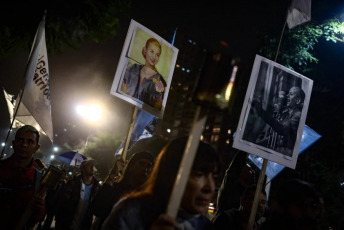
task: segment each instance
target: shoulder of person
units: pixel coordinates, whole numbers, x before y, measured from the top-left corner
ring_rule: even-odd
[[[125,197],[123,198],[122,198],[114,204],[110,215],[115,216],[122,218],[131,218],[136,216],[140,216],[141,208],[141,204],[137,198],[133,197]]]
[[[76,185],[75,184],[81,185],[82,183],[81,175],[77,175],[67,181],[66,184],[66,186]]]
[[[99,180],[97,178],[93,177],[93,178],[94,183],[92,183],[98,186],[100,186]]]
[[[115,205],[124,206],[125,206],[125,208],[129,210],[131,209],[135,209],[135,211],[137,211],[141,210],[141,207],[145,207],[144,204],[145,206],[144,202],[147,200],[143,197],[123,197],[117,201]]]
[[[126,197],[128,198],[123,198],[116,203],[113,207],[110,214],[108,216],[104,222],[102,229],[133,229],[137,230],[146,229],[142,226],[144,226],[143,220],[141,217],[141,206],[136,197]]]
[[[0,167],[5,164],[6,164],[6,161],[7,163],[9,158],[4,158],[6,159],[0,159]]]
[[[140,69],[144,66],[136,63],[131,63],[129,65],[128,63],[127,69],[129,70],[136,69]]]
[[[213,219],[213,221],[216,221],[216,219],[226,218],[227,219],[232,218],[238,215],[239,214],[239,210],[235,208],[231,208],[233,209],[223,211],[218,213],[217,213]]]

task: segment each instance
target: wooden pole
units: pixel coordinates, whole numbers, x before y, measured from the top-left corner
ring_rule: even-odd
[[[201,106],[198,106],[197,108],[195,117],[193,122],[193,126],[188,139],[187,144],[185,148],[183,156],[178,172],[168,205],[166,213],[172,217],[176,218],[180,204],[184,191],[191,169],[197,150],[199,143],[200,137],[202,133],[204,124],[205,124],[207,117],[206,115],[200,118]]]
[[[259,177],[256,189],[253,203],[249,219],[249,223],[247,229],[247,230],[251,230],[253,228],[255,221],[256,213],[258,206],[259,201],[260,203],[260,197],[264,180],[265,176],[266,166],[267,168],[268,160],[264,158],[263,162]]]
[[[116,161],[113,165],[111,170],[110,170],[108,175],[104,182],[105,183],[109,184],[113,184],[113,179],[111,178],[111,174],[116,174],[117,180],[122,175],[125,165],[127,151],[129,146],[131,134],[132,134],[133,128],[135,124],[138,109],[135,105],[133,108],[132,118],[128,131],[124,146],[122,151],[121,158]]]
[[[138,110],[138,107],[134,106],[132,117],[131,123],[128,131],[125,144],[123,148],[122,155],[121,153],[121,158],[125,161],[128,148],[129,147],[130,139],[135,123]]]
[[[52,165],[50,165],[46,173],[43,177],[41,181],[39,186],[35,192],[33,197],[37,196],[44,197],[48,189],[50,189],[54,187],[60,179],[64,176],[64,172],[56,167]],[[30,203],[28,205],[26,209],[16,225],[15,230],[23,230],[28,221],[34,213],[34,209],[33,204],[34,200],[32,199]]]

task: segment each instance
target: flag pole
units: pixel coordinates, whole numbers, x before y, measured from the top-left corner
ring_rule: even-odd
[[[6,147],[8,139],[10,135],[10,133],[12,130],[13,125],[15,120],[16,115],[20,105],[18,105],[13,115],[13,117],[9,128],[7,133],[5,141],[5,145],[2,148],[1,154],[0,156],[0,160],[3,159],[4,153],[4,151]],[[20,96],[19,104],[21,101],[21,99],[23,95],[24,90],[22,90]]]
[[[277,59],[279,52],[281,43],[285,29],[287,22],[288,10],[291,4],[291,0],[289,0],[288,6],[286,12],[285,20],[281,33],[278,46],[277,49],[277,50],[274,61],[275,61],[276,63]]]
[[[250,230],[253,228],[255,221],[256,214],[258,206],[258,204],[260,200],[260,195],[262,190],[264,178],[265,178],[266,169],[268,164],[268,160],[264,158],[263,157],[263,161],[258,181],[253,202],[249,219],[248,226],[246,230]],[[287,12],[285,20],[281,33],[278,46],[274,61],[277,62],[277,58],[278,56],[281,43],[285,29],[287,23],[287,19],[288,9],[291,3],[291,1],[290,0],[286,12]]]
[[[22,89],[20,90],[19,97],[19,102],[17,99],[15,109],[11,123],[9,128],[7,134],[5,141],[5,145],[3,147],[1,152],[0,159],[4,158],[3,157],[5,148],[7,144],[8,139],[12,130],[13,125],[18,112],[19,108],[20,107],[24,92],[27,81],[26,77],[24,76],[26,75],[32,61],[31,55],[35,47],[36,41],[40,31],[41,26],[42,22],[45,27],[45,21],[47,9],[46,11],[45,9],[43,17],[36,32],[34,39],[33,44],[30,51],[29,60],[26,66],[24,74],[23,85]]]
[[[285,28],[287,23],[287,19],[286,19],[281,33],[278,46],[277,49],[277,50],[274,61],[275,61],[276,63],[277,59],[278,56],[281,43]]]
[[[261,193],[263,186],[264,179],[268,161],[267,159],[264,159],[263,162],[256,188],[256,189],[253,202],[251,211],[249,219],[248,226],[246,230],[250,230],[253,228],[255,221],[256,213],[260,199]]]

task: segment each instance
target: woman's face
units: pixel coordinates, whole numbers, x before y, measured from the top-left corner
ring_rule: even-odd
[[[135,178],[135,179],[138,184],[137,186],[139,186],[143,184],[146,180],[150,174],[152,169],[153,164],[151,160],[149,159],[140,159],[136,161],[131,170],[132,170],[132,172],[131,176]]]
[[[211,172],[207,173],[200,171],[192,170],[189,177],[184,193],[181,204],[183,208],[187,211],[192,214],[202,214],[207,213],[209,205],[213,197],[215,189],[215,179],[218,175]]]
[[[151,66],[155,66],[158,62],[160,57],[161,51],[160,47],[152,43],[150,43],[146,49],[145,56],[146,64],[147,64]]]

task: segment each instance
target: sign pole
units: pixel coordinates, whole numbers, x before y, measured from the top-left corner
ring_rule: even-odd
[[[252,229],[255,222],[256,213],[258,206],[259,201],[260,203],[260,197],[262,189],[265,176],[266,166],[267,168],[268,160],[264,158],[263,162],[259,177],[256,189],[253,203],[249,219],[247,230],[251,230]]]
[[[126,140],[121,156],[121,158],[125,161],[127,153],[128,147],[129,147],[130,139],[135,123],[138,110],[138,107],[134,106],[133,112],[132,114],[132,118],[131,122],[126,139]]]

